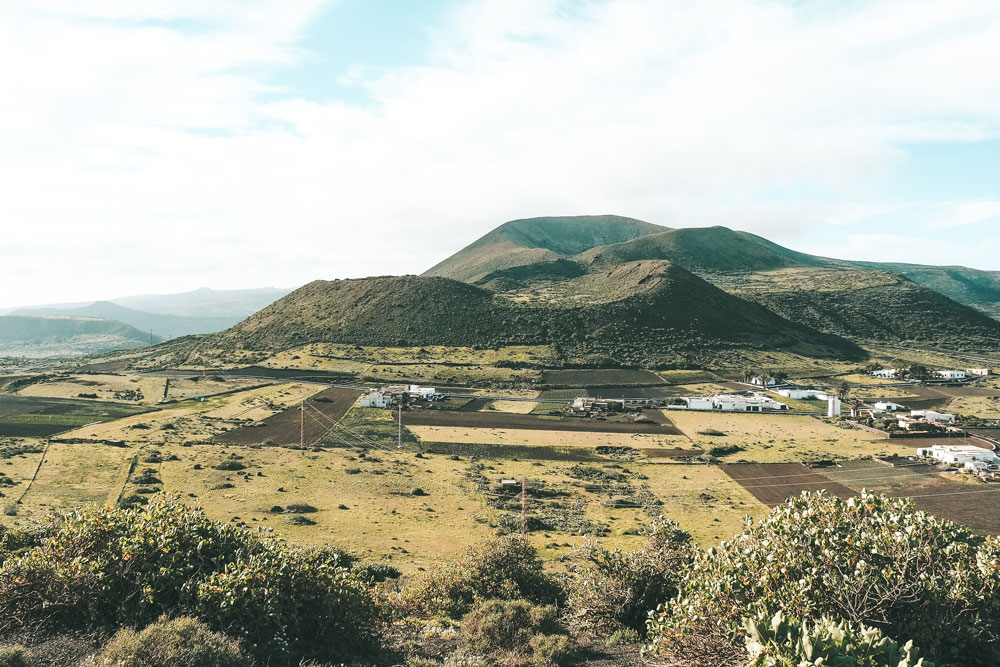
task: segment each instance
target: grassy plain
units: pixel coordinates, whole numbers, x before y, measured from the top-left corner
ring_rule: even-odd
[[[532,412],[539,403],[530,401],[522,401],[496,400],[486,405],[481,409],[516,414],[528,414]]]
[[[724,456],[724,460],[731,462],[741,460],[757,462],[792,462],[816,459],[844,459],[886,454],[912,454],[913,447],[900,445],[886,441],[877,434],[853,428],[841,428],[829,422],[809,416],[703,412],[695,411],[667,410],[666,414],[675,425],[697,445],[707,450],[717,446],[740,446],[743,450]]]
[[[947,405],[947,411],[961,415],[976,416],[986,419],[1000,419],[1000,397],[976,396],[963,396],[954,399]]]

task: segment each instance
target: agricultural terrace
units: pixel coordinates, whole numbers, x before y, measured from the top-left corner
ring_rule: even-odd
[[[37,380],[18,390],[18,395],[26,396],[74,399],[87,399],[116,402],[132,402],[144,405],[154,405],[162,400],[175,401],[239,390],[261,385],[263,381],[245,378],[224,379],[217,376],[195,376],[170,378],[140,375],[108,374],[60,374],[37,376]]]
[[[713,448],[741,448],[720,456],[728,462],[741,461],[764,462],[795,462],[820,459],[844,459],[888,455],[911,455],[915,446],[911,444],[904,445],[885,440],[880,435],[859,429],[839,426],[812,416],[755,414],[667,410],[667,415],[679,430],[699,447],[711,452]]]

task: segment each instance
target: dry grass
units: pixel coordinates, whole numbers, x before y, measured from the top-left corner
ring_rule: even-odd
[[[104,374],[82,374],[78,375],[60,375],[51,380],[32,384],[16,393],[26,396],[54,398],[90,398],[94,400],[128,402],[135,402],[147,405],[155,404],[162,396],[165,378],[128,375]],[[122,392],[139,391],[144,397],[139,401],[126,401],[121,396]],[[89,396],[81,397],[81,393]]]
[[[962,415],[973,416],[988,419],[1000,419],[1000,397],[970,396],[963,396],[953,399],[948,405],[946,411]]]
[[[515,414],[528,414],[532,412],[539,403],[530,401],[519,401],[495,400],[482,409]]]
[[[745,460],[757,462],[793,462],[821,458],[848,459],[883,454],[910,454],[913,447],[906,447],[885,441],[877,434],[855,429],[840,428],[829,422],[808,416],[702,412],[692,411],[667,411],[668,416],[681,431],[705,449],[723,445],[738,445],[745,450],[724,457],[728,461]],[[703,435],[711,430],[726,434],[721,436]]]
[[[689,448],[691,443],[687,437],[670,435],[556,431],[517,429],[502,429],[463,427],[426,426],[406,426],[420,441],[435,442],[470,443],[505,445],[571,447],[628,446],[638,448]]]

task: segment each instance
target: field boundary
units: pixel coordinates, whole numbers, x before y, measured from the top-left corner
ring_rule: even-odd
[[[20,504],[31,488],[34,483],[47,455],[52,440],[46,439],[46,444],[43,450],[37,466],[28,484],[22,493],[15,502]]]

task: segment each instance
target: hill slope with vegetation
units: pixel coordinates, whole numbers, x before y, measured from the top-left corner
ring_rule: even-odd
[[[855,262],[858,267],[891,272],[905,277],[916,283],[940,293],[960,303],[971,306],[995,318],[1000,318],[1000,271],[985,271],[958,266],[929,266],[910,264]]]
[[[620,242],[663,231],[667,228],[631,218],[611,215],[546,217],[515,220],[505,223],[428,270],[422,275],[446,277],[469,282],[475,282],[491,272],[534,263],[551,261],[581,253],[591,248]]]
[[[727,294],[679,266],[666,262],[636,262],[561,283],[560,288],[539,296],[515,293],[504,295],[447,278],[412,276],[312,282],[234,327],[211,338],[205,348],[276,351],[314,342],[380,346],[417,346],[432,345],[498,347],[508,345],[551,345],[573,358],[602,355],[623,364],[652,364],[675,355],[694,354],[720,348],[803,349],[816,355],[861,358],[864,354],[848,341],[796,325],[758,305]]]

